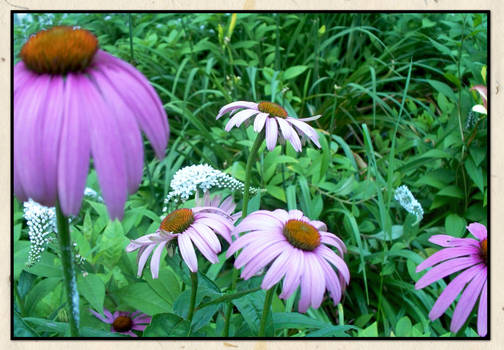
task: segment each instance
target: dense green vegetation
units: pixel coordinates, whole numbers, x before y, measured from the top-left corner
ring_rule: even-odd
[[[136,254],[127,254],[124,249],[130,240],[154,231],[160,224],[164,197],[170,192],[170,179],[183,166],[206,163],[244,182],[246,158],[255,137],[252,127],[223,131],[229,117],[214,120],[220,108],[231,101],[273,101],[283,106],[291,116],[306,117],[319,114],[323,116],[310,124],[320,133],[321,150],[307,142],[299,154],[288,144],[261,153],[253,169],[252,186],[263,190],[252,198],[250,209],[301,209],[309,218],[321,220],[346,243],[348,251],[344,258],[351,272],[351,281],[338,308],[327,298],[319,309],[310,309],[303,315],[295,313],[295,298],[284,301],[273,295],[271,336],[428,336],[456,336],[448,330],[454,305],[439,319],[431,323],[427,315],[449,279],[418,291],[414,286],[423,273],[415,273],[416,266],[439,248],[427,241],[433,233],[467,237],[466,225],[474,221],[487,225],[487,117],[471,111],[472,105],[481,104],[480,96],[469,88],[486,84],[487,46],[487,18],[485,14],[280,13],[256,13],[209,13],[87,14],[73,13],[14,15],[14,58],[30,34],[51,25],[78,25],[95,33],[102,49],[135,65],[150,81],[161,97],[170,122],[170,139],[165,158],[159,161],[146,140],[146,167],[141,188],[127,200],[124,221],[109,221],[104,203],[86,196],[79,216],[71,220],[71,236],[83,261],[78,266],[82,332],[84,336],[112,336],[109,327],[90,314],[87,309],[138,310],[155,317],[142,336],[186,336],[188,326],[183,319],[191,285],[188,271],[177,254],[163,259],[159,280],[152,280],[149,270],[137,279]],[[30,243],[22,204],[14,198],[14,335],[19,336],[64,336],[68,330],[57,245],[52,241],[34,266],[26,267]],[[204,303],[227,294],[231,283],[232,260],[224,260],[225,246],[218,265],[200,258],[200,293]],[[230,336],[255,336],[265,294],[262,290],[236,300]],[[196,312],[192,336],[221,336],[224,322],[224,302]],[[406,184],[423,208],[424,216],[420,223],[394,200],[394,190]],[[477,336],[475,310],[457,336]],[[258,287],[263,276],[238,282],[238,291]],[[95,171],[91,169],[87,185],[99,192]],[[241,195],[238,191],[233,195],[240,208]]]

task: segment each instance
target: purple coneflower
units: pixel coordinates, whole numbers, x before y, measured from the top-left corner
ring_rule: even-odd
[[[104,317],[97,312],[91,309],[89,311],[96,317],[105,323],[111,324],[111,332],[116,333],[127,335],[134,337],[139,337],[132,330],[143,331],[146,327],[151,321],[151,317],[139,311],[132,312],[118,311],[114,312],[113,314],[105,308],[103,310]]]
[[[272,262],[262,282],[261,287],[266,290],[270,289],[284,277],[282,292],[279,297],[286,299],[301,285],[301,294],[298,307],[299,312],[305,312],[310,305],[314,308],[318,308],[322,302],[325,290],[328,290],[335,304],[340,302],[343,287],[350,282],[350,274],[346,264],[342,258],[326,245],[334,246],[342,257],[346,249],[344,243],[334,234],[327,232],[327,227],[322,221],[313,221],[308,218],[299,210],[286,211],[281,209],[273,211],[259,210],[248,215],[235,229],[235,233],[248,232],[237,239],[229,248],[226,256],[229,257],[241,248],[242,250],[233,265],[238,269],[245,266],[241,274],[241,278],[248,279]]]
[[[428,241],[446,248],[437,252],[428,258],[417,267],[416,271],[419,272],[427,268],[432,267],[415,285],[415,289],[421,289],[456,272],[462,271],[448,284],[437,300],[429,314],[430,319],[434,320],[441,316],[454,301],[460,293],[464,289],[453,314],[450,327],[451,332],[456,333],[466,321],[478,298],[479,302],[477,317],[477,327],[479,336],[485,336],[487,332],[487,233],[485,225],[473,223],[466,227],[475,238],[455,238],[448,235],[434,235]]]
[[[78,214],[83,196],[91,155],[108,211],[111,218],[121,218],[127,195],[136,191],[142,179],[143,161],[143,147],[140,129],[146,134],[159,158],[163,158],[168,139],[169,129],[167,117],[160,99],[146,78],[131,65],[99,49],[96,37],[87,30],[71,27],[59,26],[33,34],[20,51],[22,60],[14,66],[14,193],[22,202],[30,198],[46,206],[55,206],[57,200],[65,216]]]
[[[318,140],[319,136],[315,130],[305,122],[315,120],[321,117],[320,115],[300,119],[289,117],[287,111],[277,104],[270,102],[262,102],[258,103],[243,101],[237,101],[226,105],[220,109],[216,119],[218,119],[225,114],[229,112],[232,114],[236,113],[229,121],[225,127],[225,131],[229,131],[235,126],[239,127],[244,122],[255,115],[254,126],[254,131],[261,132],[265,127],[265,136],[267,149],[271,151],[275,148],[278,137],[279,126],[284,139],[288,140],[298,153],[302,150],[301,142],[298,134],[306,135],[317,147],[322,148]]]
[[[197,206],[191,209],[187,208],[177,209],[166,216],[161,223],[160,228],[154,233],[148,234],[130,242],[126,249],[128,253],[139,249],[137,258],[138,264],[138,276],[140,276],[150,254],[154,251],[151,260],[150,266],[153,279],[158,277],[161,254],[164,247],[176,239],[181,256],[188,266],[191,272],[197,272],[198,268],[197,259],[193,244],[197,247],[204,257],[212,263],[217,263],[219,260],[217,255],[221,250],[221,245],[215,233],[223,237],[227,242],[231,244],[231,233],[234,227],[235,216],[231,214],[235,207],[231,197],[226,198],[221,204],[219,195],[212,200],[206,194],[203,206]]]

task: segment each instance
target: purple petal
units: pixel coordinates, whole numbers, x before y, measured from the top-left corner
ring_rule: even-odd
[[[487,282],[486,280],[482,290],[479,303],[477,323],[478,334],[482,337],[486,336],[487,332]]]
[[[324,259],[315,255],[319,262],[325,276],[326,284],[328,290],[329,290],[332,300],[333,298],[334,305],[336,305],[340,302],[342,293],[340,282],[335,271],[331,267],[328,262]]]
[[[117,218],[122,219],[124,208],[124,204],[127,198],[126,160],[122,147],[120,147],[122,137],[118,129],[117,124],[112,116],[115,112],[110,106],[110,101],[105,101],[91,81],[86,78],[80,80],[80,94],[84,101],[87,105],[86,110],[89,114],[88,119],[91,132],[91,146],[94,165],[106,205],[111,219]]]
[[[206,218],[199,218],[193,225],[197,223],[203,225],[201,226],[206,226],[216,232],[229,232],[229,229],[225,225],[218,221]],[[213,234],[215,238],[215,239],[209,235],[208,239],[210,244],[211,244],[214,249],[214,251],[221,250],[220,247],[220,242],[219,242],[217,237]]]
[[[278,132],[278,128],[276,120],[273,118],[267,118],[266,123],[266,145],[268,150],[271,151],[274,149],[277,141]]]
[[[107,313],[105,313],[105,308],[104,311],[105,317],[101,315],[97,312],[91,309],[88,310],[95,316],[95,317],[99,319],[103,322],[108,324],[112,324],[113,323],[113,319],[111,314],[107,310]]]
[[[286,249],[283,253],[278,256],[268,270],[262,282],[261,287],[262,289],[267,290],[273,286],[280,281],[287,271],[291,262],[290,260],[292,249]]]
[[[133,327],[132,325],[132,330],[144,331],[147,326],[148,325],[134,325]]]
[[[342,257],[346,251],[346,247],[342,240],[340,238],[333,234],[328,232],[323,231],[319,231],[319,232],[321,236],[321,242],[336,247],[341,255]]]
[[[285,139],[289,141],[293,147],[295,151],[300,152],[301,152],[302,148],[301,142],[295,130],[291,127],[289,123],[282,118],[276,118],[276,120],[277,120],[283,135]]]
[[[465,289],[461,296],[453,314],[450,329],[451,332],[456,333],[462,326],[466,320],[473,308],[479,296],[483,286],[485,284],[487,277],[486,273],[482,273],[477,275]]]
[[[140,314],[140,316],[139,316],[133,320],[135,324],[147,324],[151,322],[152,318],[152,317],[149,316],[144,314]]]
[[[321,115],[317,115],[315,116],[303,118],[297,118],[296,120],[305,122],[312,121],[319,119],[319,118],[323,116]]]
[[[428,317],[432,320],[434,320],[441,316],[452,303],[460,293],[466,284],[470,282],[476,275],[482,271],[484,265],[480,264],[467,269],[455,277],[447,286],[443,291],[435,303],[431,310]]]
[[[148,258],[155,247],[155,243],[146,247],[141,251],[137,254],[139,255],[138,262],[138,269],[137,276],[140,277]]]
[[[239,112],[231,118],[228,122],[225,127],[225,131],[229,132],[232,128],[232,127],[236,126],[239,127],[243,122],[259,112],[257,110],[251,109],[246,109],[244,110]]]
[[[197,259],[194,249],[193,245],[190,239],[187,235],[181,234],[178,237],[178,245],[183,259],[188,266],[191,272],[197,272],[198,268]]]
[[[301,295],[298,306],[298,311],[302,313],[306,312],[311,302],[312,298],[312,286],[313,284],[310,265],[311,261],[309,254],[304,253],[304,262],[303,271],[301,277]]]
[[[260,230],[276,232],[280,232],[282,228],[279,221],[275,220],[272,220],[266,216],[258,215],[253,215],[251,214],[245,218],[234,230],[234,232],[240,233],[253,230]]]
[[[311,305],[314,309],[319,308],[322,302],[326,286],[326,281],[324,276],[324,272],[321,267],[316,255],[308,251],[305,257],[309,258],[307,265],[309,267],[312,281],[311,286]]]
[[[322,231],[327,231],[327,226],[324,222],[316,220],[312,220],[314,221],[310,221],[310,224],[316,228],[317,230]],[[331,235],[335,236],[334,234],[330,233]]]
[[[159,159],[163,158],[169,135],[169,128],[167,116],[160,99],[156,92],[147,79],[135,68],[129,64],[103,51],[99,50],[95,56],[95,65],[89,68],[95,68],[103,72],[116,91],[121,97],[131,111],[133,111],[140,127],[144,131],[151,143]]]
[[[416,268],[416,272],[419,272],[440,262],[446,260],[460,257],[470,255],[479,255],[479,250],[472,246],[465,246],[463,247],[445,248],[435,253],[425,260]]]
[[[58,187],[59,201],[62,211],[66,216],[73,215],[78,215],[80,208],[88,173],[90,152],[89,119],[97,117],[90,114],[88,107],[83,105],[81,90],[82,80],[88,78],[71,73],[67,75],[65,85],[65,101],[63,123],[60,141],[60,148],[58,168]]]
[[[305,135],[309,137],[315,145],[319,148],[321,148],[319,141],[318,142],[319,137],[316,131],[310,126],[304,122],[291,118],[287,118],[286,120],[295,126],[302,131]]]
[[[415,285],[415,289],[420,289],[431,284],[436,281],[445,277],[455,272],[459,271],[476,264],[480,263],[480,259],[472,257],[464,257],[450,260],[437,265],[428,271]]]
[[[254,231],[248,233],[241,236],[231,244],[226,253],[226,257],[228,258],[234,254],[238,250],[255,241],[262,240],[269,240],[269,231]]]
[[[213,231],[201,221],[203,219],[201,219],[191,225],[194,230],[197,231],[213,251],[213,252],[218,253],[221,251],[221,245],[217,237]]]
[[[439,245],[443,247],[456,247],[463,246],[472,245],[476,247],[479,247],[479,243],[477,240],[470,238],[455,238],[451,236],[447,235],[434,235],[429,238],[429,242]]]
[[[288,211],[289,219],[300,220],[304,215],[302,211],[296,209]]]
[[[244,249],[236,259],[234,264],[235,268],[240,268],[249,263],[253,259],[259,256],[264,256],[268,254],[268,251],[279,244],[287,244],[284,239],[271,239],[268,237],[260,237],[262,238],[257,240]]]
[[[154,279],[158,278],[160,266],[160,260],[162,252],[167,242],[162,242],[155,249],[151,259],[150,266],[152,277]]]
[[[258,133],[261,132],[269,115],[268,113],[259,113],[256,117],[254,121],[254,131]]]
[[[335,253],[330,249],[323,245],[319,245],[313,252],[319,256],[324,258],[334,265],[342,275],[347,284],[349,283],[350,279],[350,274],[347,266],[343,259],[342,259]]]
[[[297,248],[292,248],[291,257],[292,255],[292,261],[296,261],[296,264],[292,264],[288,270],[285,276],[282,288],[282,291],[278,298],[286,299],[289,298],[299,285],[300,281],[300,277],[304,269],[304,256],[303,252]]]
[[[471,234],[481,241],[487,239],[487,230],[485,226],[479,223],[472,223],[467,226],[467,228]]]
[[[256,253],[256,257],[249,261],[245,267],[242,272],[241,277],[246,280],[250,278],[263,268],[273,260],[281,253],[285,250],[288,245],[288,243],[284,241],[278,241],[264,249],[264,251],[260,254]]]
[[[231,111],[236,109],[243,108],[253,109],[257,110],[257,108],[258,104],[256,103],[245,101],[237,101],[226,105],[221,108],[216,118],[217,119],[218,119],[225,114]]]
[[[186,232],[186,233],[183,234],[188,234],[192,241],[207,260],[208,260],[213,264],[219,262],[219,259],[214,251],[210,248],[206,242],[200,235],[197,231],[189,227]]]

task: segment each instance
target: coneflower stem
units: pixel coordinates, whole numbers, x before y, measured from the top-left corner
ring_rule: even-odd
[[[276,288],[276,284],[266,292],[266,295],[263,310],[262,317],[260,323],[260,327],[258,335],[260,337],[264,337],[265,333],[266,324],[269,312],[272,302],[272,298]]]
[[[253,165],[259,149],[265,137],[265,133],[263,129],[257,136],[255,140],[249,155],[246,166],[245,175],[244,191],[242,209],[242,219],[247,216],[248,207],[248,203],[250,196],[250,192],[249,194],[251,175],[252,165]],[[227,305],[224,328],[223,333],[223,337],[228,337],[229,335],[230,320],[232,313],[232,304],[230,300]],[[233,269],[232,278],[231,290],[235,290],[239,272],[237,269]]]
[[[188,336],[190,335],[191,331],[191,325],[194,313],[195,308],[197,291],[198,283],[198,279],[197,272],[191,272],[191,296],[190,301],[189,312],[187,318],[189,322],[189,329]]]
[[[58,234],[58,238],[61,255],[61,259],[63,272],[64,282],[67,298],[67,302],[69,306],[69,312],[70,316],[69,320],[70,328],[70,333],[72,337],[79,337],[79,297],[72,257],[72,252],[68,219],[62,212],[58,202],[56,206],[56,214]]]

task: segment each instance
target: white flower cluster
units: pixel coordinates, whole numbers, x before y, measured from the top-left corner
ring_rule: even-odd
[[[84,196],[92,198],[100,202],[103,202],[103,198],[94,190],[92,188],[86,187],[84,191]]]
[[[39,261],[42,253],[46,248],[49,242],[55,238],[52,234],[57,231],[56,222],[56,215],[55,208],[46,207],[30,199],[30,200],[24,203],[24,217],[27,221],[29,238],[31,244],[27,264],[27,266],[31,266]]]
[[[394,197],[406,211],[416,216],[417,220],[415,221],[414,225],[418,223],[422,220],[424,212],[421,205],[415,198],[409,189],[406,185],[401,185],[403,186],[398,187],[395,191]]]
[[[204,192],[214,187],[221,188],[226,188],[235,191],[244,191],[244,184],[229,175],[217,170],[206,164],[198,165],[187,166],[178,170],[174,175],[170,183],[172,190],[167,196],[164,201],[165,206],[162,212],[166,212],[167,206],[171,199],[175,197],[177,200],[186,200],[200,189]],[[249,192],[253,194],[259,190],[251,187]]]

